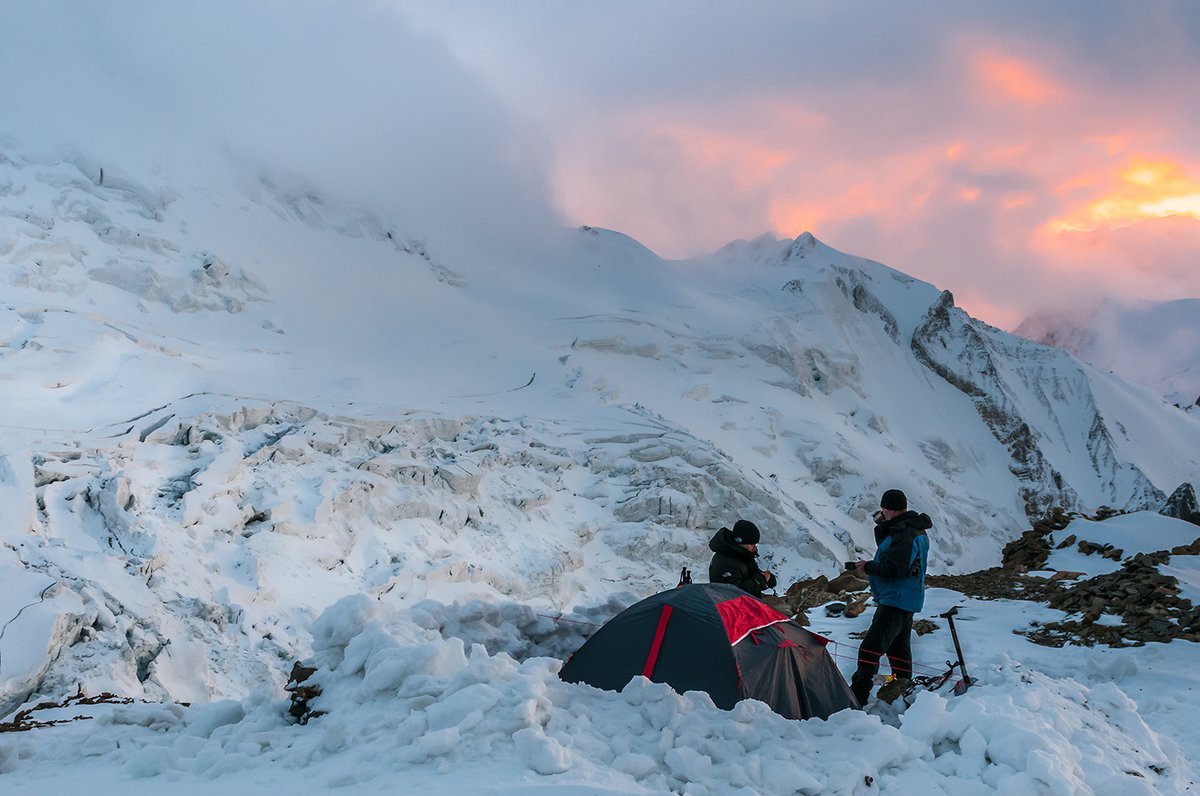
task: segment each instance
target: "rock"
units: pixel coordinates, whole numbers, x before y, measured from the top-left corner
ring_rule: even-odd
[[[893,678],[880,687],[877,693],[877,697],[879,700],[890,704],[896,699],[908,693],[913,688],[913,683],[911,679],[905,678]]]
[[[1077,539],[1076,534],[1071,534],[1056,546],[1056,549],[1064,549],[1076,543]]]
[[[846,616],[852,618],[861,615],[866,609],[869,596],[865,595],[860,598],[847,604],[844,612]]]
[[[1139,553],[1126,560],[1119,571],[1082,581],[1050,597],[1049,606],[1065,612],[1082,614],[1079,619],[1046,624],[1026,636],[1033,642],[1057,647],[1066,641],[1085,644],[1105,644],[1116,647],[1139,645],[1153,641],[1164,642],[1196,632],[1193,625],[1200,616],[1200,612],[1179,595],[1178,580],[1157,570],[1170,559],[1166,550],[1152,553]],[[1105,614],[1121,616],[1122,624],[1094,624]],[[1108,549],[1104,555],[1119,554],[1119,550]]]
[[[835,602],[826,605],[825,610],[826,616],[831,617],[835,617],[842,616],[845,612],[846,604],[842,602]]]
[[[1172,517],[1200,525],[1200,502],[1198,502],[1195,490],[1192,484],[1184,481],[1170,496],[1160,509],[1158,513],[1162,515]]]
[[[983,599],[1002,599],[1045,600],[1060,591],[1059,584],[1042,579],[1023,575],[1016,571],[1000,567],[995,567],[990,569],[964,575],[928,575],[926,581],[928,587],[949,589]]]
[[[832,580],[828,582],[826,587],[827,591],[837,594],[843,594],[847,592],[854,592],[861,591],[867,588],[870,583],[864,578],[860,578],[854,571],[847,571],[839,575]]]
[[[1024,532],[1018,539],[1007,544],[1003,550],[1002,565],[1004,569],[1015,571],[1026,571],[1032,569],[1041,569],[1049,558],[1050,548],[1047,536],[1053,530],[1050,525],[1038,522],[1032,530]],[[1047,530],[1038,530],[1038,525],[1042,525]]]
[[[844,599],[844,595],[851,590],[858,591],[866,588],[866,582],[855,578],[852,573],[843,573],[831,582],[824,575],[793,583],[781,598],[776,598],[768,603],[782,612],[790,615],[835,601]]]
[[[930,620],[920,619],[913,622],[912,628],[918,636],[926,635],[935,631],[938,629],[938,625]]]
[[[1049,579],[1050,582],[1059,582],[1065,580],[1075,580],[1084,576],[1085,573],[1074,571],[1063,570],[1061,571],[1056,571]]]
[[[322,711],[315,711],[309,705],[309,701],[321,695],[322,691],[318,685],[313,684],[303,685],[318,670],[314,667],[305,666],[299,661],[295,661],[288,682],[284,689],[290,693],[290,703],[288,713],[301,724],[306,724],[311,719],[324,715]]]
[[[1171,553],[1173,555],[1200,555],[1200,538],[1198,538],[1189,545],[1182,545],[1172,548]]]

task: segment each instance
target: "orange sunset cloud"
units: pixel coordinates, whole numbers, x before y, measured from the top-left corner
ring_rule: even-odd
[[[1053,232],[1089,232],[1102,228],[1118,228],[1132,225],[1148,219],[1178,216],[1200,220],[1200,182],[1188,175],[1180,164],[1166,157],[1153,160],[1138,158],[1129,163],[1111,182],[1111,186],[1104,196],[1093,200],[1050,222],[1047,228]]]

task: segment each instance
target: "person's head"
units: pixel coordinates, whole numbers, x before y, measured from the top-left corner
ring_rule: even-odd
[[[906,495],[900,489],[888,489],[883,493],[880,503],[880,509],[885,520],[890,520],[906,512],[908,507]]]
[[[760,532],[756,525],[752,522],[740,518],[734,525],[731,531],[731,535],[734,542],[751,552],[756,552],[758,543],[760,540]]]

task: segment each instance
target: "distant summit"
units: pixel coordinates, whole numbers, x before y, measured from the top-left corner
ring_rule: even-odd
[[[1130,304],[1107,300],[1099,304],[1074,310],[1043,311],[1030,316],[1017,327],[1015,333],[1028,339],[1060,348],[1098,368],[1111,372],[1127,381],[1152,388],[1172,403],[1193,412],[1200,411],[1200,300],[1194,298],[1163,302],[1142,301]]]

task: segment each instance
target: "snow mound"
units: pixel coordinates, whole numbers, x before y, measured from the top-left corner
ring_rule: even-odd
[[[314,705],[327,713],[302,726],[285,721],[286,705],[278,699],[223,702],[197,707],[134,704],[100,709],[94,719],[7,738],[0,748],[0,764],[13,793],[33,793],[50,770],[58,777],[98,769],[141,793],[169,782],[240,788],[269,776],[275,790],[380,787],[402,776],[407,787],[447,792],[499,781],[514,792],[529,787],[586,788],[612,793],[854,793],[878,787],[880,792],[1153,794],[1185,792],[1191,768],[1175,746],[1159,737],[1140,719],[1134,703],[1115,686],[1047,677],[1008,661],[976,674],[980,683],[961,698],[924,692],[893,721],[850,709],[825,720],[787,721],[753,700],[721,712],[704,693],[675,694],[669,687],[637,677],[620,694],[560,682],[560,661],[538,656],[521,661],[423,626],[428,610],[390,605],[365,595],[352,595],[331,606],[313,625],[314,678],[324,691]]]

